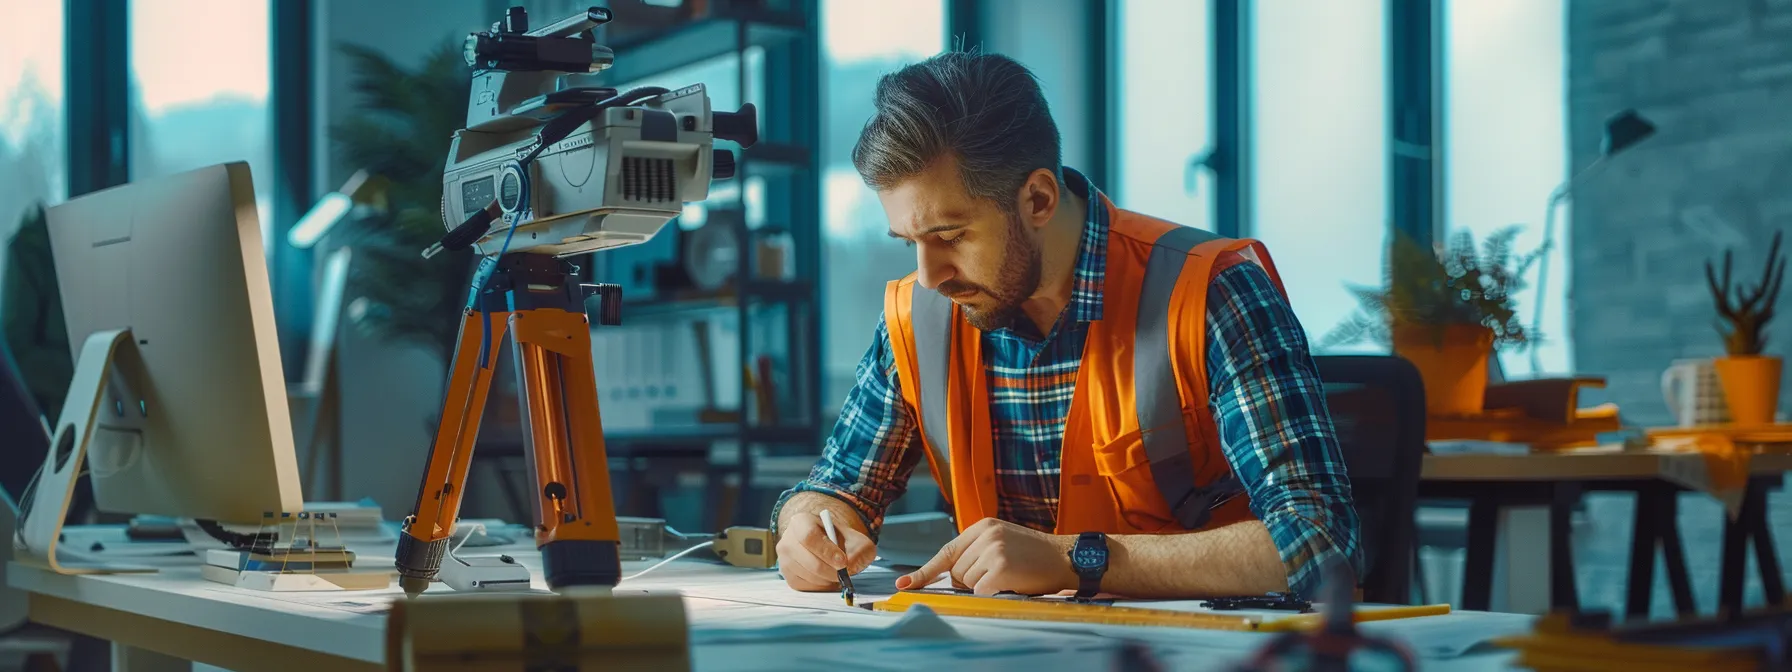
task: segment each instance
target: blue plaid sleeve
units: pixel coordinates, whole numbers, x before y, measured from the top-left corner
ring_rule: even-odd
[[[856,379],[818,462],[805,479],[779,497],[770,517],[774,529],[784,503],[797,492],[815,492],[841,499],[858,513],[874,541],[878,535],[886,508],[906,492],[908,480],[923,453],[909,448],[916,427],[902,394],[891,351],[886,323],[880,317],[873,342],[856,368]]]
[[[1344,559],[1360,577],[1364,563],[1359,546],[1358,521],[1340,447],[1319,376],[1303,330],[1291,308],[1260,265],[1241,262],[1220,272],[1210,285],[1207,308],[1207,361],[1210,395],[1225,454],[1248,493],[1253,514],[1266,525],[1285,566],[1291,592],[1310,597],[1318,591],[1325,565]]]

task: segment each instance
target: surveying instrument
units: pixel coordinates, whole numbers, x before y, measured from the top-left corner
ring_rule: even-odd
[[[472,249],[482,257],[470,289],[440,416],[415,508],[404,520],[395,558],[401,586],[410,597],[424,591],[440,569],[456,521],[497,354],[508,339],[518,377],[525,456],[533,465],[535,535],[549,587],[609,589],[620,581],[620,545],[598,405],[586,299],[597,296],[601,324],[620,324],[621,287],[578,283],[578,269],[564,257],[648,241],[688,203],[707,199],[711,180],[733,178],[736,164],[732,153],[712,147],[716,138],[748,147],[757,142],[757,114],[750,103],[737,112],[714,112],[702,83],[675,90],[647,86],[623,92],[596,84],[594,77],[613,63],[613,51],[597,43],[594,30],[612,19],[609,10],[595,7],[532,31],[524,8],[513,7],[489,30],[468,35],[464,57],[474,69],[465,129],[455,132],[445,167],[441,212],[448,234],[422,254]]]

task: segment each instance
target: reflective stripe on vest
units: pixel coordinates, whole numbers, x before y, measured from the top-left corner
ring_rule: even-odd
[[[942,471],[941,491],[951,502],[950,455],[946,434],[950,343],[953,302],[938,292],[916,287],[912,293],[911,320],[914,335],[919,382],[921,425],[926,444]]]
[[[1177,523],[1185,529],[1198,529],[1208,522],[1212,508],[1243,492],[1241,484],[1231,475],[1205,487],[1197,486],[1178,386],[1170,356],[1169,303],[1191,249],[1219,236],[1190,227],[1178,227],[1158,237],[1149,257],[1141,289],[1134,340],[1134,390],[1143,446],[1151,467],[1153,480]],[[913,287],[910,314],[913,327],[922,431],[933,460],[943,468],[940,476],[950,482],[950,453],[946,434],[949,364],[953,302],[937,292]],[[950,502],[950,487],[941,488]]]
[[[1184,529],[1198,529],[1206,524],[1213,506],[1243,491],[1236,480],[1230,476],[1206,488],[1197,487],[1180,397],[1169,352],[1170,340],[1167,322],[1171,297],[1190,251],[1202,243],[1219,238],[1214,234],[1187,226],[1165,232],[1155,242],[1148,260],[1138,304],[1133,353],[1135,397],[1142,443],[1151,467],[1153,479],[1173,516]]]

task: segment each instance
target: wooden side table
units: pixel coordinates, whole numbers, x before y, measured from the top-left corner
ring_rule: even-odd
[[[1468,551],[1464,572],[1462,609],[1490,609],[1496,540],[1502,508],[1544,505],[1549,506],[1549,609],[1578,609],[1578,597],[1573,577],[1569,514],[1582,493],[1592,491],[1633,492],[1638,498],[1628,580],[1626,614],[1642,618],[1648,612],[1656,548],[1661,548],[1677,612],[1690,614],[1696,611],[1683,549],[1676,525],[1677,494],[1700,489],[1687,475],[1703,472],[1703,455],[1656,450],[1625,450],[1615,446],[1515,455],[1476,454],[1426,455],[1421,474],[1420,497],[1470,500]],[[1739,607],[1746,564],[1745,545],[1753,540],[1768,601],[1784,602],[1784,588],[1767,518],[1766,492],[1781,483],[1785,471],[1792,468],[1792,453],[1768,452],[1756,455],[1751,463],[1751,478],[1738,517],[1727,521],[1719,605]]]

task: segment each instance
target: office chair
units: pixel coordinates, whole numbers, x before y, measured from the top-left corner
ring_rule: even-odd
[[[11,560],[13,539],[19,511],[19,498],[42,462],[49,447],[49,436],[34,399],[25,386],[4,339],[0,339],[0,427],[9,428],[0,434],[0,541],[4,546],[0,553],[0,652],[23,656],[26,670],[55,669],[55,656],[67,654],[74,638],[68,633],[27,623],[28,599],[24,591],[10,588],[6,581],[6,562]]]
[[[1360,522],[1359,540],[1365,554],[1365,569],[1361,583],[1364,602],[1407,604],[1411,601],[1416,500],[1425,444],[1425,406],[1423,386],[1417,371],[1408,360],[1394,356],[1342,355],[1315,357],[1345,461]]]
[[[26,386],[4,339],[0,339],[0,427],[10,428],[0,435],[0,488],[16,499],[23,494],[24,489],[41,464],[49,448],[46,421],[30,391]]]

